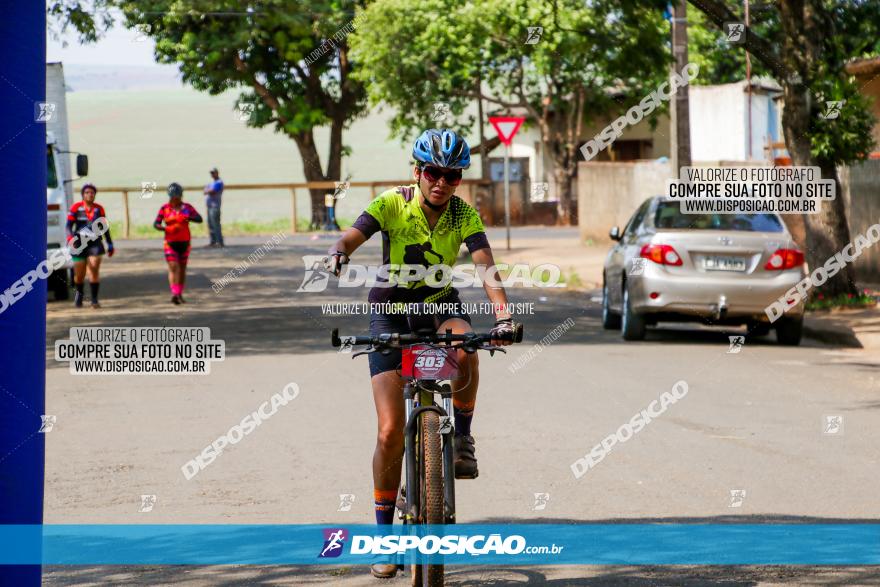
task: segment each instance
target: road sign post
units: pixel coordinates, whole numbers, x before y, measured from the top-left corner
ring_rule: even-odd
[[[510,147],[513,137],[519,129],[525,119],[521,117],[490,117],[489,121],[495,129],[500,139],[505,145],[504,172],[504,195],[506,238],[506,248],[510,251],[510,180],[509,167]]]
[[[509,165],[510,146],[508,143],[505,147],[504,170],[504,197],[505,215],[506,237],[506,250],[510,251],[510,198]]]

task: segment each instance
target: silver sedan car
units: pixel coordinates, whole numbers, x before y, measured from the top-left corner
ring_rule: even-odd
[[[662,321],[698,321],[715,325],[747,325],[750,335],[767,335],[772,327],[764,309],[806,276],[804,257],[778,214],[683,214],[679,202],[657,195],[645,201],[631,218],[622,233],[614,226],[609,235],[615,242],[604,262],[602,316],[605,329],[621,329],[625,340],[640,340],[645,337],[646,327]],[[798,345],[801,339],[804,307],[800,302],[772,324],[779,344]]]

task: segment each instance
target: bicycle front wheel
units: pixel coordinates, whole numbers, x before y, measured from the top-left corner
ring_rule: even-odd
[[[439,431],[440,424],[439,415],[431,410],[421,414],[420,439],[420,481],[422,485],[420,495],[420,510],[422,523],[439,525],[444,523],[444,485],[442,465],[442,437]],[[422,587],[442,587],[444,583],[444,565],[427,565],[421,565],[420,582]]]

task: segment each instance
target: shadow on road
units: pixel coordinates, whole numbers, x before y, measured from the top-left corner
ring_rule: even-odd
[[[213,339],[225,339],[228,356],[254,354],[301,354],[333,352],[328,342],[330,330],[338,327],[343,334],[366,334],[370,318],[363,314],[340,315],[328,312],[321,305],[337,302],[353,305],[367,303],[367,288],[338,288],[332,283],[322,292],[298,292],[306,274],[301,256],[322,254],[328,243],[319,241],[291,245],[281,244],[218,288],[230,271],[241,266],[255,250],[255,245],[236,245],[221,249],[194,248],[191,257],[186,291],[187,305],[171,305],[164,260],[159,245],[125,249],[102,268],[102,310],[74,309],[68,301],[48,303],[47,342],[48,368],[65,366],[53,360],[54,340],[66,339],[72,326],[210,326]],[[690,324],[668,325],[649,330],[645,342],[624,342],[619,332],[602,329],[600,303],[595,299],[600,292],[565,291],[543,288],[514,288],[507,291],[510,300],[534,311],[517,313],[517,319],[525,324],[524,346],[539,343],[549,332],[572,319],[575,325],[565,330],[554,344],[619,345],[636,355],[643,347],[662,344],[728,347],[731,334],[745,334],[745,328],[709,329]],[[463,302],[482,305],[488,299],[481,288],[469,288],[461,293]],[[489,314],[471,315],[475,330],[489,330],[495,319]],[[774,335],[763,337],[747,336],[746,345],[776,346]],[[378,248],[364,251],[359,261],[366,264],[379,262]]]

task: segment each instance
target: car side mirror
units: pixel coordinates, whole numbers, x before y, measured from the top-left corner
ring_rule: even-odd
[[[609,233],[609,236],[612,240],[617,241],[621,240],[621,236],[620,232],[619,227],[615,226],[613,227],[612,227]]]
[[[76,157],[76,167],[78,176],[83,177],[88,175],[88,156],[83,154],[78,154]]]

